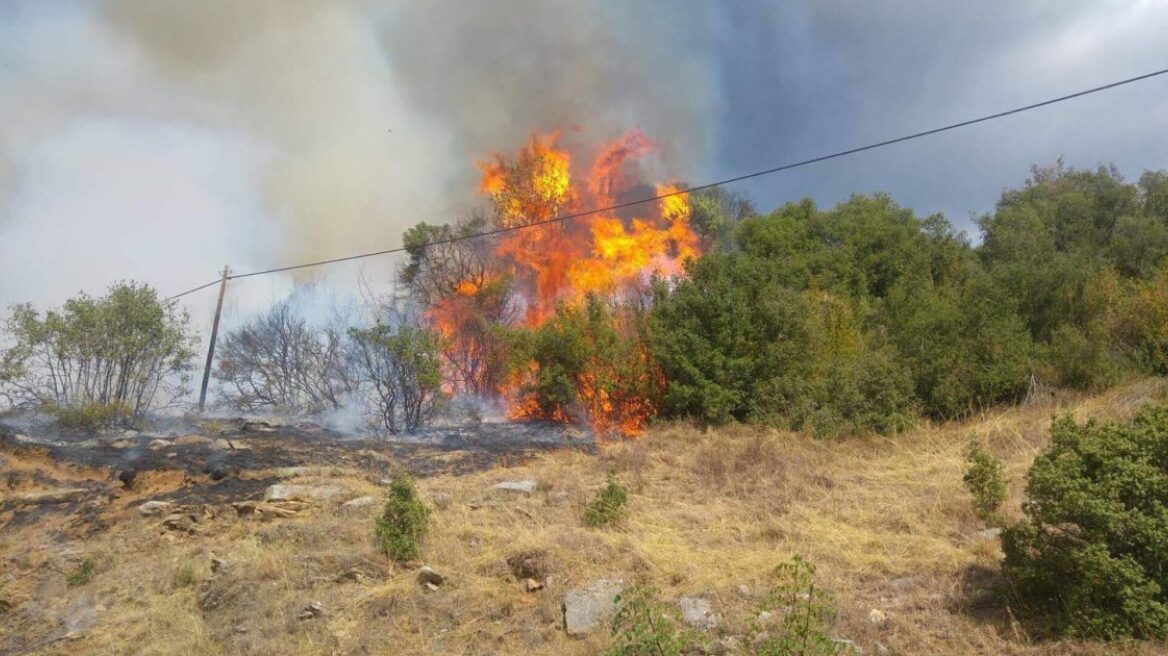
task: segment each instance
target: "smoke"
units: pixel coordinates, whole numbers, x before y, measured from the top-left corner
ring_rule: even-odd
[[[437,3],[283,2],[276,0],[121,0],[89,5],[29,1],[0,8],[0,247],[0,306],[24,300],[54,305],[81,288],[95,294],[117,279],[140,278],[171,294],[207,280],[226,262],[239,271],[396,246],[404,229],[421,220],[441,222],[466,211],[474,201],[475,160],[494,150],[510,150],[534,130],[567,129],[585,139],[603,139],[637,125],[665,146],[660,156],[684,176],[683,162],[701,162],[708,148],[712,74],[697,37],[703,12],[673,12],[667,17],[614,2],[588,7],[572,2]],[[267,304],[272,291],[239,284],[231,301],[245,308]]]

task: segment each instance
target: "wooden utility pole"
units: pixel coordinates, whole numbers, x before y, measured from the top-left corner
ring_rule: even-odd
[[[209,379],[212,367],[222,309],[226,288],[230,273],[229,267],[225,266],[222,272],[222,278],[212,328],[199,399],[199,413],[204,412]]]

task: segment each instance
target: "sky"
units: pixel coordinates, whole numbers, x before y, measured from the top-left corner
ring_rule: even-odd
[[[442,222],[466,212],[475,202],[476,158],[516,148],[532,131],[582,131],[602,139],[637,126],[662,145],[662,167],[694,185],[877,141],[1168,67],[1162,27],[1168,24],[1168,3],[1136,0],[1018,1],[815,0],[770,2],[500,0],[492,3],[445,2],[162,0],[6,0],[0,3],[0,308],[19,301],[52,306],[81,290],[96,294],[120,278],[147,281],[168,295],[211,280],[225,263],[244,271],[397,246],[402,230],[420,220]],[[1168,165],[1168,82],[1168,76],[1025,115],[755,180],[740,186],[763,211],[808,196],[826,208],[856,193],[884,192],[921,214],[941,212],[976,239],[975,216],[991,210],[1003,189],[1024,183],[1032,164],[1114,165],[1129,178]],[[296,280],[289,275],[234,282],[228,308],[238,315],[282,297]],[[322,271],[323,289],[345,290],[390,279],[392,261],[371,261]],[[210,290],[186,298],[193,313],[203,322],[215,294]]]

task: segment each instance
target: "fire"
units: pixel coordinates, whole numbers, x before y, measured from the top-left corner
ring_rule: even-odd
[[[506,276],[518,311],[518,324],[537,328],[555,314],[557,304],[577,305],[589,294],[613,299],[644,284],[652,274],[679,275],[685,260],[700,255],[699,237],[690,229],[690,201],[681,187],[667,182],[653,186],[644,184],[645,159],[659,148],[639,130],[631,130],[615,140],[594,149],[589,167],[575,165],[578,153],[560,145],[560,134],[534,135],[513,158],[500,154],[478,164],[481,174],[479,190],[490,199],[495,211],[495,224],[501,228],[521,228],[504,233],[493,246],[499,276]],[[644,398],[613,398],[611,380],[607,386],[596,380],[597,373],[589,372],[575,383],[582,417],[600,431],[614,430],[629,435],[638,433],[654,410]],[[430,308],[428,315],[444,336],[456,338],[469,314],[466,310],[484,293],[481,281],[464,280],[445,298]],[[527,372],[498,385],[498,392],[508,399],[511,416],[535,416],[534,400],[517,393]],[[596,213],[560,221],[558,217],[610,206],[654,193],[663,199],[614,211]],[[562,422],[573,418],[561,413],[543,418]],[[463,340],[458,348],[473,349],[482,347]]]

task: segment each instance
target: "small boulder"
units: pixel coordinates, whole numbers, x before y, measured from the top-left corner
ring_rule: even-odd
[[[360,496],[344,503],[338,508],[338,512],[345,513],[350,513],[359,512],[366,508],[374,505],[378,500],[372,496]]]
[[[706,599],[698,597],[683,597],[678,600],[678,605],[683,621],[689,626],[703,631],[707,631],[717,627],[720,622],[720,617],[713,612],[710,602]]]
[[[616,611],[616,598],[624,588],[623,581],[615,579],[601,579],[593,582],[585,586],[571,590],[565,594],[561,605],[564,629],[571,636],[582,636],[594,630]]]
[[[871,609],[868,615],[868,619],[871,624],[877,627],[882,627],[888,623],[888,616],[886,612],[878,609]]]
[[[152,500],[143,503],[138,506],[139,513],[145,516],[153,516],[158,515],[165,511],[169,511],[173,507],[173,503],[165,501]]]
[[[546,583],[532,578],[527,578],[524,582],[524,588],[526,592],[531,593],[544,589]]]
[[[419,570],[417,578],[418,582],[424,586],[432,590],[436,590],[440,586],[446,581],[446,577],[428,566],[422,566]]]
[[[298,613],[297,618],[301,621],[319,617],[324,613],[322,604],[318,601],[312,601]]]
[[[184,435],[173,438],[171,441],[174,445],[183,446],[200,446],[212,444],[213,440],[207,437],[199,435]]]
[[[452,504],[453,499],[451,494],[444,492],[435,492],[429,496],[431,501],[435,507],[441,510],[447,509]]]
[[[291,484],[276,484],[268,487],[265,492],[264,497],[265,501],[301,500],[306,501],[325,501],[330,500],[340,495],[344,492],[343,488],[334,485],[324,486],[297,485]]]
[[[151,450],[158,450],[166,448],[170,448],[172,446],[172,442],[164,439],[153,439],[148,446]]]
[[[500,482],[491,488],[496,491],[511,492],[526,495],[530,495],[534,493],[538,484],[531,480],[522,480],[520,481],[510,481]]]

